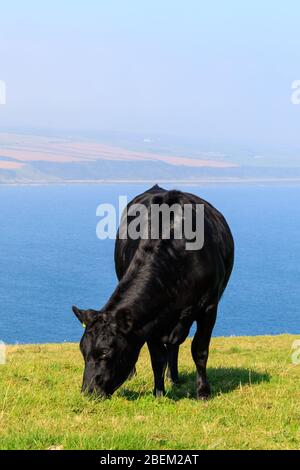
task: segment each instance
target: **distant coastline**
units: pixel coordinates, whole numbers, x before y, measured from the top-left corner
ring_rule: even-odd
[[[187,179],[108,179],[76,180],[64,180],[48,181],[44,180],[38,181],[0,181],[0,186],[53,186],[57,185],[61,186],[70,185],[84,185],[88,184],[99,185],[122,184],[177,184],[193,186],[193,185],[206,184],[254,184],[252,185],[261,184],[300,184],[300,178],[244,178],[246,179],[238,178],[205,178],[201,179],[195,179],[191,180]]]

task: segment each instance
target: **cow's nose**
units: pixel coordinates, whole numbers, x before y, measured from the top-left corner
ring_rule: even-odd
[[[93,394],[95,389],[94,385],[92,384],[85,384],[85,382],[82,386],[82,390],[81,388],[82,393],[89,394]]]
[[[93,395],[96,397],[101,398],[108,398],[109,395],[103,390],[93,385],[83,385],[82,388],[82,393]]]
[[[98,387],[96,387],[95,389],[94,387],[94,392],[93,392],[98,398],[102,398],[105,399],[109,397],[109,394],[108,394],[103,390]]]

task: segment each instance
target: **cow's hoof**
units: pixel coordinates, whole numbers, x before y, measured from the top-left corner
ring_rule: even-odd
[[[198,394],[197,397],[198,400],[202,401],[206,401],[210,399],[211,398],[211,394]]]
[[[153,394],[156,398],[160,398],[165,396],[165,391],[161,390],[154,390]]]
[[[206,386],[202,388],[197,391],[197,399],[200,400],[205,401],[210,399],[211,395],[211,391],[209,385]]]

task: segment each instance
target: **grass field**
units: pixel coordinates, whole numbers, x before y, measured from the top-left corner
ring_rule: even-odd
[[[284,335],[271,337],[241,337],[213,339],[209,361],[209,376],[213,392],[213,398],[207,402],[198,402],[195,398],[195,374],[188,341],[182,346],[180,357],[181,385],[173,388],[168,384],[166,397],[157,400],[152,397],[152,373],[147,349],[143,350],[137,366],[138,376],[127,382],[110,400],[94,400],[81,395],[80,390],[83,366],[82,359],[76,344],[25,346],[9,346],[8,351],[8,363],[0,367],[0,449],[7,449],[170,449],[300,449],[300,367],[291,363],[291,345],[296,337]]]

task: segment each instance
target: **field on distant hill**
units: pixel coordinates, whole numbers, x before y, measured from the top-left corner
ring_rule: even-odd
[[[193,177],[195,170],[199,177],[202,169],[227,169],[234,168],[238,165],[223,157],[218,155],[198,155],[194,158],[184,155],[173,154],[165,149],[160,151],[147,143],[141,144],[137,147],[131,146],[124,147],[119,144],[100,143],[94,140],[69,137],[49,137],[29,135],[0,133],[0,182],[46,183],[68,181],[93,180],[127,179],[141,179],[149,177],[149,171],[152,178],[160,178]]]
[[[194,143],[172,143],[154,142],[150,139],[109,136],[88,137],[72,136],[49,136],[0,132],[0,184],[35,184],[74,183],[137,182],[158,183],[171,182],[204,183],[208,182],[239,183],[279,182],[300,183],[300,167],[296,160],[270,158],[243,151],[226,154],[215,151],[206,151]]]

